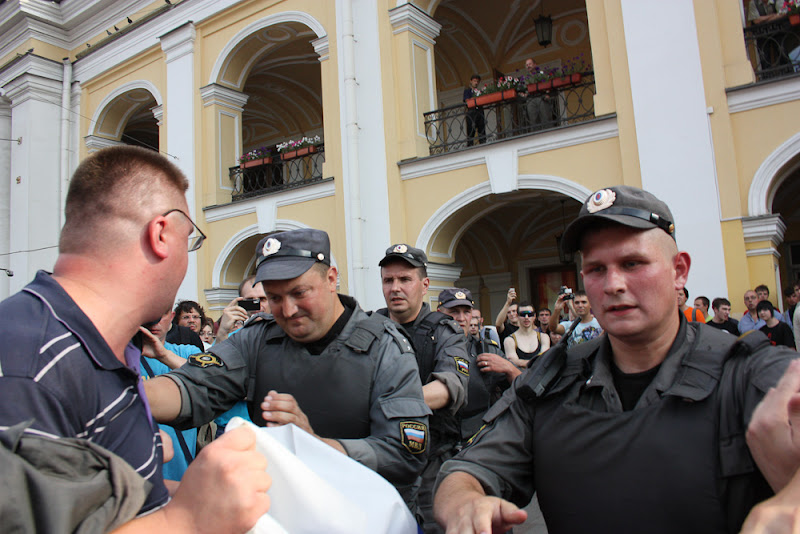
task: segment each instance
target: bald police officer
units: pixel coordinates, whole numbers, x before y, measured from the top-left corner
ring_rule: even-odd
[[[375,312],[391,319],[406,331],[414,346],[426,404],[434,412],[430,418],[431,446],[428,463],[423,472],[418,501],[419,509],[423,518],[423,528],[427,534],[441,531],[434,521],[432,507],[433,488],[439,469],[445,460],[453,456],[460,439],[460,424],[457,413],[466,400],[469,371],[469,360],[464,336],[459,326],[447,315],[433,311],[423,300],[429,286],[427,274],[427,258],[423,250],[404,244],[396,244],[387,249],[384,257],[380,262],[383,294],[388,307]]]
[[[274,234],[261,240],[257,247],[257,273],[254,284],[262,283],[273,315],[260,314],[263,320],[250,319],[242,330],[222,343],[212,346],[207,354],[196,355],[180,370],[146,382],[156,418],[181,428],[199,426],[232,407],[238,401],[246,398],[251,418],[256,424],[273,426],[292,423],[375,471],[395,485],[406,500],[411,501],[411,486],[425,465],[428,441],[428,414],[412,348],[391,321],[380,316],[369,317],[352,298],[336,293],[338,270],[330,264],[329,236],[321,230],[305,229]]]
[[[757,332],[739,340],[700,323],[689,323],[675,306],[675,292],[686,284],[691,261],[688,254],[677,249],[672,215],[668,206],[646,191],[627,186],[615,186],[590,195],[561,240],[566,251],[581,250],[583,282],[604,335],[566,350],[558,344],[516,381],[510,390],[484,417],[489,424],[465,450],[443,467],[435,500],[436,519],[452,533],[501,532],[524,521],[527,514],[521,509],[536,491],[549,533],[581,532],[717,533],[738,532],[747,511],[769,491],[770,471],[754,464],[744,437],[753,410],[768,389],[776,384],[796,352],[772,346]]]

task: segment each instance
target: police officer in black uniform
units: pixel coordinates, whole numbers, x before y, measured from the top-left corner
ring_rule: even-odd
[[[337,269],[330,265],[329,236],[321,230],[304,229],[275,234],[258,242],[256,283],[262,283],[273,314],[255,314],[236,335],[210,348],[207,354],[193,355],[181,369],[145,382],[155,418],[181,428],[198,427],[231,408],[239,400],[246,399],[252,421],[261,426],[293,423],[392,482],[409,504],[414,501],[412,488],[426,462],[429,437],[427,424],[430,411],[424,401],[413,349],[392,321],[380,316],[368,316],[351,297],[336,294]]]
[[[499,344],[486,335],[482,340],[479,332],[477,336],[470,335],[468,327],[464,332],[470,357],[470,375],[467,402],[460,410],[462,444],[467,441],[482,427],[482,417],[491,406],[497,401],[513,380],[522,371],[507,360]],[[471,313],[475,303],[468,288],[447,288],[439,293],[439,311],[453,317],[457,315],[459,319],[469,317],[473,321]]]
[[[418,501],[419,509],[423,518],[423,527],[426,534],[442,532],[433,520],[432,511],[432,491],[439,469],[443,462],[454,455],[460,440],[460,426],[458,411],[466,403],[470,367],[465,338],[461,327],[445,314],[433,311],[423,300],[429,286],[427,274],[427,257],[423,251],[405,244],[397,244],[387,248],[385,257],[380,261],[383,294],[388,307],[377,311],[376,315],[389,317],[406,331],[415,348],[426,403],[433,413],[430,418],[431,444],[428,464],[423,471]]]
[[[503,531],[524,521],[527,513],[517,508],[527,504],[535,490],[550,534],[583,532],[738,533],[748,509],[770,493],[768,463],[756,467],[745,439],[748,422],[759,400],[775,385],[797,352],[773,346],[757,331],[738,339],[700,323],[688,323],[675,304],[675,292],[686,284],[691,261],[688,254],[677,249],[673,216],[667,206],[650,193],[630,186],[616,186],[596,192],[585,201],[576,220],[566,229],[561,243],[567,251],[581,250],[583,282],[604,335],[566,350],[561,342],[541,357],[484,416],[488,424],[460,454],[443,466],[435,499],[436,519],[454,533]]]

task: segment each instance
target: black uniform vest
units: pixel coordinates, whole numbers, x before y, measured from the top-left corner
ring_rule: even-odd
[[[733,344],[736,339],[701,325],[689,355],[684,357],[675,382],[660,400],[648,406],[621,413],[594,410],[577,401],[579,393],[586,385],[588,362],[572,360],[552,389],[535,403],[533,456],[536,460],[535,483],[540,505],[552,534],[580,532],[717,533],[738,532],[747,511],[759,501],[769,496],[770,490],[755,466],[744,441],[744,429],[733,382],[736,368],[764,342],[756,335]],[[635,495],[635,504],[628,500]]]
[[[272,390],[281,392],[290,390],[308,418],[316,434],[335,439],[356,439],[370,436],[370,397],[376,361],[365,353],[371,342],[383,333],[383,328],[378,322],[367,319],[359,322],[355,332],[346,340],[336,339],[319,355],[312,355],[300,344],[293,341],[276,325],[271,326],[282,334],[274,337],[267,336],[267,345],[276,345],[270,350],[260,351],[259,357],[255,358],[251,366],[251,377],[248,394],[248,408],[252,421],[261,426],[266,424],[261,415],[260,401]],[[354,337],[361,339],[364,350],[360,352],[349,346]]]

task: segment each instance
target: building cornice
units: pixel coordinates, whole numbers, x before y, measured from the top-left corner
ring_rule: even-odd
[[[796,76],[775,82],[761,83],[727,90],[727,100],[730,113],[737,113],[792,101],[800,100],[800,76]]]
[[[248,95],[239,91],[217,84],[210,84],[199,89],[204,108],[216,104],[233,110],[241,113],[248,99]]]
[[[177,28],[159,37],[162,49],[165,54],[167,63],[177,60],[194,52],[194,43],[196,39],[196,32],[195,25],[190,21]]]
[[[29,52],[8,63],[0,72],[0,91],[7,92],[6,86],[14,80],[25,75],[41,78],[54,81],[61,83],[63,76],[63,64]]]
[[[749,243],[765,241],[770,241],[775,248],[783,241],[787,226],[780,215],[762,215],[762,216],[742,218],[743,231],[745,243]]]
[[[124,143],[120,141],[98,136],[92,135],[86,135],[84,139],[85,144],[90,154],[103,148],[124,145]]]
[[[431,44],[435,44],[435,39],[439,36],[442,26],[427,14],[412,4],[409,3],[389,10],[389,19],[393,29],[393,34],[397,34],[409,31],[413,33]]]
[[[319,38],[311,41],[312,46],[319,57],[319,61],[321,62],[329,59],[329,39],[327,35]]]

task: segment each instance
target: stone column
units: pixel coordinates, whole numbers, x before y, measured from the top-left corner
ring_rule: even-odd
[[[237,157],[243,153],[242,134],[242,111],[249,97],[245,94],[217,84],[211,84],[199,89],[203,107],[202,112],[203,122],[214,126],[205,130],[205,137],[201,140],[203,148],[201,159],[202,167],[208,170],[202,194],[203,205],[216,205],[230,203],[233,188],[229,175],[229,168],[239,163]]]
[[[11,253],[7,267],[15,273],[9,280],[9,293],[15,293],[31,280],[38,269],[51,270],[55,262],[60,230],[59,218],[60,208],[60,162],[59,141],[63,68],[61,63],[28,54],[12,67],[17,71],[9,74],[10,80],[2,86],[3,94],[11,101],[10,135],[4,137],[22,140],[10,143],[10,185],[7,197],[9,209],[8,224],[10,229],[8,245]]]
[[[166,150],[186,176],[189,182],[189,188],[186,196],[191,218],[197,222],[197,207],[199,203],[195,170],[195,99],[194,44],[196,36],[195,26],[191,21],[160,37],[161,45],[166,57],[167,88],[164,109],[167,132]],[[197,300],[199,284],[198,271],[198,254],[204,254],[202,250],[190,254],[186,276],[178,291],[177,299]]]
[[[398,147],[400,160],[429,156],[427,139],[423,113],[436,109],[438,100],[436,91],[434,61],[434,41],[441,29],[441,25],[414,5],[409,3],[390,10],[389,17],[392,27],[396,56],[395,97],[397,102],[398,118]]]
[[[764,283],[770,290],[770,300],[783,312],[783,300],[779,261],[780,255],[778,248],[783,242],[787,226],[780,215],[763,215],[752,217],[744,217],[742,221],[748,268],[750,276],[750,289]]]
[[[13,141],[6,141],[11,139],[11,105],[7,99],[0,97],[0,268],[10,269],[10,220],[11,212],[10,208],[11,174],[11,149]],[[9,296],[9,276],[0,270],[0,301]]]

